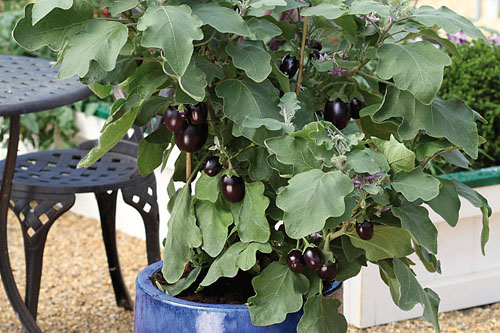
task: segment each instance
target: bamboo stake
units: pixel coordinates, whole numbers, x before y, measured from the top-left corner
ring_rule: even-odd
[[[191,158],[191,153],[187,152],[186,153],[186,182],[188,182],[188,181],[191,176],[192,169]]]
[[[297,82],[296,93],[298,95],[300,91],[301,84],[303,72],[303,67],[304,57],[305,45],[307,34],[308,20],[308,16],[304,17],[303,26],[302,36],[301,45],[300,57],[299,70]]]

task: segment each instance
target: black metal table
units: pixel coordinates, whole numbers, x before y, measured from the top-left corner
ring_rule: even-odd
[[[76,78],[61,80],[57,79],[57,71],[52,67],[53,63],[46,60],[32,58],[0,55],[0,117],[10,117],[10,127],[7,157],[5,163],[0,194],[0,268],[2,280],[7,294],[12,305],[19,317],[25,329],[31,332],[40,332],[35,320],[21,297],[12,273],[8,251],[7,238],[7,218],[14,173],[16,165],[20,126],[20,115],[30,113],[42,111],[76,102],[91,95],[90,89],[79,83]]]

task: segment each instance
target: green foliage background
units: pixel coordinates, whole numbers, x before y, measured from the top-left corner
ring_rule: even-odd
[[[482,144],[478,159],[472,162],[472,169],[477,169],[492,166],[500,165],[500,51],[500,46],[494,47],[484,42],[477,41],[473,43],[458,47],[458,51],[463,61],[455,58],[451,66],[445,67],[443,83],[439,95],[445,99],[457,96],[473,109],[480,113],[488,122],[488,124],[478,123],[479,134],[485,138],[486,142]],[[451,165],[442,165],[444,171],[459,171]]]

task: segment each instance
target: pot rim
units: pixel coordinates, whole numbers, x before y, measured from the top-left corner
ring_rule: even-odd
[[[138,275],[136,281],[137,289],[142,289],[142,291],[154,299],[162,302],[163,303],[174,303],[182,307],[207,310],[208,309],[221,310],[219,311],[230,309],[233,311],[248,311],[247,305],[243,304],[223,304],[201,303],[189,301],[168,295],[157,288],[150,279],[156,272],[160,271],[163,265],[163,261],[158,261],[144,268]],[[324,290],[324,294],[329,295],[339,289],[342,283],[335,280],[330,287]]]

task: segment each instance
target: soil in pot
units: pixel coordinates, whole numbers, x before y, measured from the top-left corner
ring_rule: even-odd
[[[195,293],[197,283],[195,283],[188,289],[175,297],[194,302],[212,304],[245,304],[250,296],[256,295],[250,282],[255,275],[240,271],[236,277],[232,278],[219,278],[216,282],[197,293]],[[160,270],[152,276],[151,279],[154,285],[158,282],[161,284],[166,284],[166,283]],[[200,273],[201,278],[199,281],[203,278]]]

